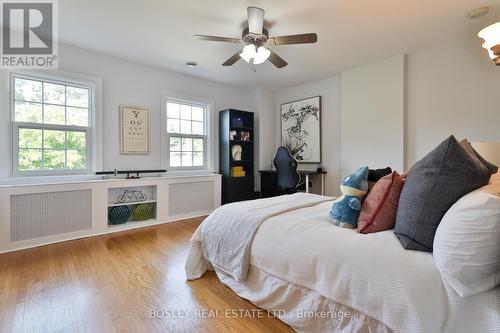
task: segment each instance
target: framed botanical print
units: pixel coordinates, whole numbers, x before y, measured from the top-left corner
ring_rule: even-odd
[[[120,152],[123,154],[149,154],[150,149],[149,110],[148,108],[122,105],[120,107]]]
[[[281,144],[288,148],[297,161],[301,163],[321,163],[321,96],[316,96],[300,100],[282,104],[281,107]]]

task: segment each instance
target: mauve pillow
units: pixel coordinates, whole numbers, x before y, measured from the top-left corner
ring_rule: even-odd
[[[469,154],[463,146],[452,136],[451,136],[414,165],[410,170],[401,193],[394,232],[405,249],[409,249],[432,252],[435,232],[442,218],[448,209],[459,199],[464,195],[488,183],[490,178],[490,171],[476,156]]]
[[[471,154],[472,154],[478,158],[488,169],[492,175],[498,172],[498,167],[484,159],[472,146],[470,142],[466,139],[465,139],[460,142],[465,149]]]
[[[357,224],[358,232],[363,233],[373,233],[393,229],[395,224],[398,204],[401,191],[403,187],[403,178],[395,171],[381,178],[368,193],[364,200]]]

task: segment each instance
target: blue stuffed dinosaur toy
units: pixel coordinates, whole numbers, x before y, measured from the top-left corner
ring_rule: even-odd
[[[362,167],[353,174],[345,178],[340,186],[341,191],[343,195],[334,201],[329,215],[336,225],[347,228],[355,228],[357,225],[357,221],[362,205],[362,201],[368,190],[368,184],[367,180],[368,176],[368,167]]]

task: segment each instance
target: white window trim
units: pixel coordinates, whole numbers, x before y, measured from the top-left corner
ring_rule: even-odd
[[[92,173],[92,160],[88,158],[87,169],[73,169],[51,170],[37,170],[19,171],[17,167],[19,162],[19,149],[14,149],[14,145],[12,148],[13,154],[13,173],[16,175],[29,177],[32,176],[71,175],[87,175]],[[31,123],[13,122],[13,142],[19,142],[19,128],[54,130],[63,130],[85,132],[86,140],[91,143],[86,148],[86,156],[92,156],[91,151],[92,142],[91,135],[91,128],[87,127],[86,128],[75,126],[67,126]]]
[[[184,175],[214,173],[214,153],[215,149],[214,130],[214,102],[204,98],[186,95],[173,92],[163,91],[161,95],[162,112],[161,117],[161,149],[162,167],[168,171],[168,175]],[[190,167],[169,167],[169,139],[171,135],[167,131],[167,101],[177,101],[177,102],[203,106],[206,108],[205,115],[205,136],[200,135],[199,138],[206,138],[204,145],[204,166]],[[173,134],[174,137],[196,137],[196,135]]]
[[[102,90],[102,79],[100,78],[77,73],[55,70],[46,71],[38,70],[26,71],[9,71],[9,81],[10,121],[10,126],[11,132],[9,146],[9,163],[10,167],[9,178],[20,179],[24,178],[33,180],[39,177],[45,179],[50,178],[54,180],[63,179],[69,176],[80,176],[89,177],[96,171],[102,169],[103,145],[103,120],[102,107],[103,103]],[[19,171],[18,166],[18,153],[14,148],[14,140],[18,140],[18,128],[24,125],[31,127],[41,127],[45,128],[50,127],[56,129],[64,128],[69,129],[73,126],[44,125],[38,125],[31,123],[16,123],[14,117],[14,77],[18,77],[64,84],[66,85],[85,86],[91,88],[90,105],[89,109],[90,115],[90,121],[87,133],[87,138],[90,143],[87,147],[87,154],[89,161],[87,170],[45,170]],[[73,127],[78,130],[82,130],[82,127]]]

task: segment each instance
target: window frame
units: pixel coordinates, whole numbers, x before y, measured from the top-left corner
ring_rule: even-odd
[[[200,98],[189,97],[168,93],[163,93],[162,104],[162,152],[164,169],[172,173],[180,172],[181,173],[205,171],[209,171],[212,166],[212,146],[213,144],[211,138],[211,111],[213,103]],[[167,109],[167,102],[175,103],[204,108],[204,135],[175,133],[169,133],[167,123],[168,118]],[[203,166],[190,166],[170,167],[170,137],[181,138],[203,139]]]
[[[93,170],[95,154],[93,153],[95,136],[95,110],[96,106],[95,99],[95,85],[83,83],[67,78],[57,78],[40,75],[34,75],[11,72],[10,77],[10,87],[11,135],[12,140],[11,145],[11,177],[25,177],[79,175],[88,175],[92,174]],[[88,118],[88,126],[63,125],[23,122],[16,122],[15,117],[15,78],[62,85],[79,88],[84,88],[89,90]],[[86,133],[86,169],[59,169],[19,170],[19,128],[50,130],[78,131]],[[43,101],[44,96],[42,92],[42,101],[40,104],[51,104]]]

